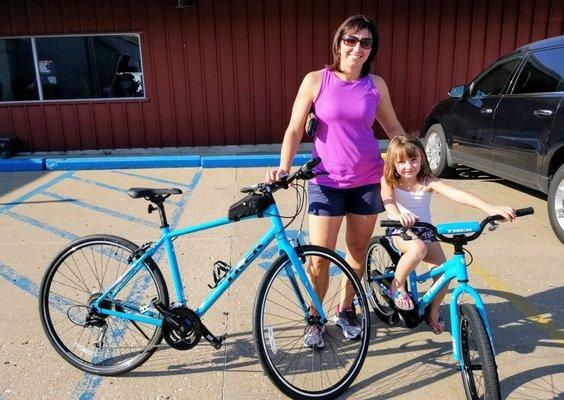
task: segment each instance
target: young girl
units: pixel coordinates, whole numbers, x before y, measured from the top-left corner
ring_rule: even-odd
[[[383,178],[381,182],[381,196],[389,218],[400,221],[404,227],[409,227],[417,221],[431,223],[430,208],[431,193],[441,194],[458,203],[478,208],[490,215],[500,214],[505,217],[504,221],[511,221],[517,216],[511,207],[503,206],[495,206],[480,198],[467,192],[453,187],[432,175],[423,145],[419,139],[410,135],[402,135],[391,139],[387,152]],[[390,292],[395,305],[402,310],[410,310],[414,308],[413,301],[404,289],[408,275],[421,261],[425,261],[430,268],[434,268],[446,261],[444,253],[432,231],[428,229],[412,227],[406,233],[413,240],[405,240],[398,236],[392,236],[394,245],[401,251],[402,255],[396,269],[395,277],[390,286]],[[431,304],[426,316],[426,321],[436,335],[442,333],[445,327],[445,322],[439,311],[439,307],[448,289],[444,288],[435,298]],[[393,228],[390,233],[397,233]]]

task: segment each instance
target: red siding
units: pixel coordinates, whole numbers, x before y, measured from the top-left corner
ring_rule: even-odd
[[[17,134],[21,151],[38,151],[274,143],[281,141],[301,79],[307,72],[331,62],[331,42],[334,31],[346,16],[360,11],[373,18],[379,26],[380,48],[373,72],[383,76],[389,87],[397,115],[406,130],[418,131],[425,114],[435,102],[444,97],[451,86],[467,82],[501,55],[532,41],[563,34],[564,4],[561,0],[466,0],[356,1],[318,0],[310,1],[196,0],[195,5],[181,9],[173,7],[174,1],[148,0],[78,0],[0,0],[0,36],[128,32],[138,32],[141,38],[146,98],[89,102],[16,103],[0,104],[0,134]],[[382,130],[375,126],[379,137],[384,137]]]

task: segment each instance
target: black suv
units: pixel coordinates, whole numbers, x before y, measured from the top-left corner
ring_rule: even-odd
[[[551,224],[558,238],[564,243],[564,39],[564,35],[529,44],[500,59],[480,74],[470,84],[453,87],[449,92],[449,97],[435,105],[428,115],[423,126],[426,149],[433,173],[441,178],[452,175],[457,164],[463,164],[540,191],[548,195],[548,211]]]

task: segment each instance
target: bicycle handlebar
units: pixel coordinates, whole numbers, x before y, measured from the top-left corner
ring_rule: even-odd
[[[316,166],[320,164],[321,160],[318,156],[308,161],[297,170],[289,175],[282,177],[280,181],[269,183],[260,183],[255,185],[243,187],[240,192],[247,193],[258,191],[265,192],[274,192],[280,189],[287,189],[292,182],[297,179],[308,180],[322,173],[315,173],[313,170]]]
[[[280,182],[275,182],[271,184],[271,187],[279,183],[282,184],[282,187],[287,188],[290,183],[296,179],[300,179],[307,180],[312,179],[315,175],[313,170],[321,161],[321,157],[314,157],[301,166],[298,170],[287,176],[282,178]]]
[[[492,215],[494,216],[489,216],[480,222],[463,222],[447,224],[440,224],[436,226],[429,223],[421,222],[417,222],[412,225],[412,227],[420,227],[429,229],[442,241],[454,244],[464,242],[464,243],[475,239],[481,235],[486,225],[492,224],[496,221],[505,219],[500,215]],[[397,228],[410,228],[402,226],[401,222],[394,220],[383,220],[379,223],[382,227]],[[517,218],[535,213],[532,207],[524,208],[515,210]],[[466,235],[463,233],[471,233],[471,235]],[[455,235],[449,237],[444,235]]]

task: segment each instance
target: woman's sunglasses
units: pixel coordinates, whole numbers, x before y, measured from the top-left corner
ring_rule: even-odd
[[[369,38],[363,38],[361,39],[355,36],[351,35],[344,35],[341,40],[344,44],[349,47],[354,47],[359,42],[362,49],[369,50],[372,48],[373,44],[373,39]]]

